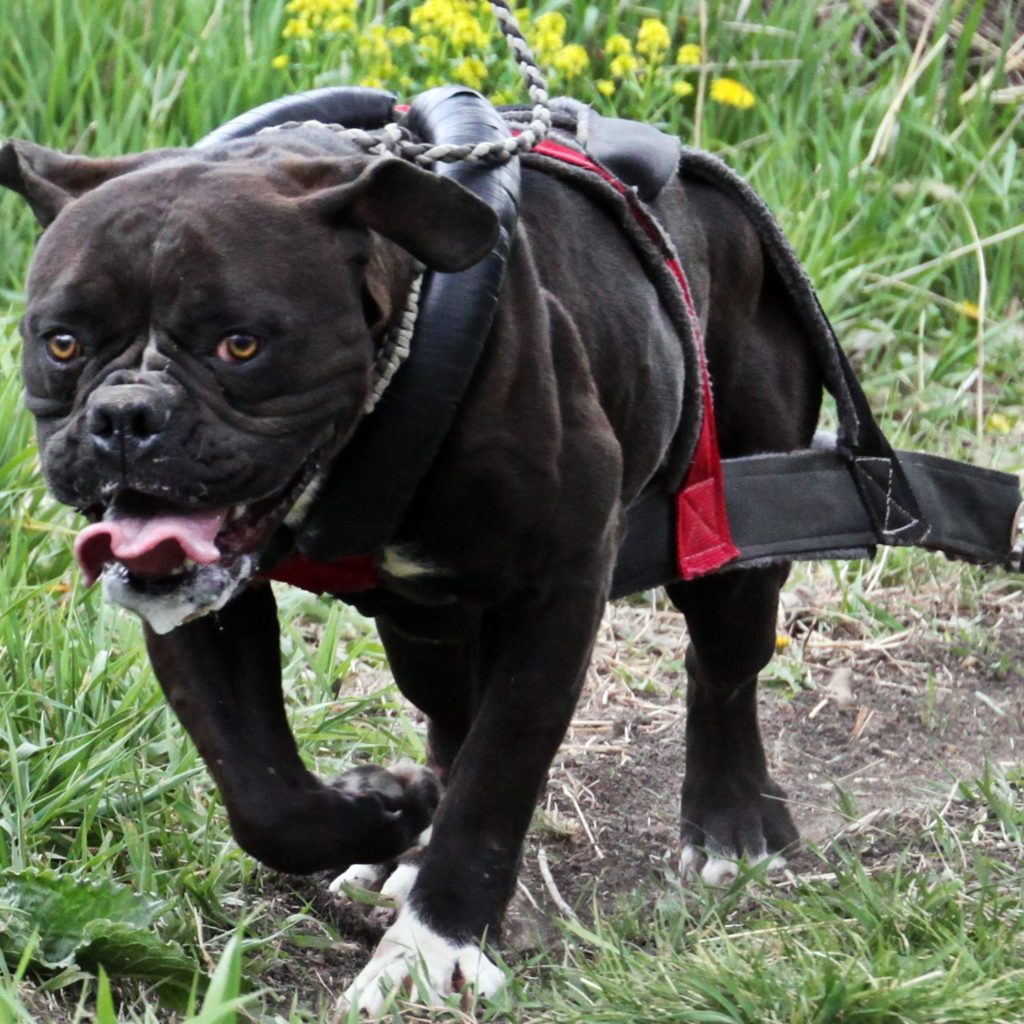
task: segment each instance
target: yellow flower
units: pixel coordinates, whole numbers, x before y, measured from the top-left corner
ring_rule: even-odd
[[[464,52],[471,49],[484,50],[489,49],[491,38],[488,32],[475,17],[465,11],[458,11],[453,19],[448,31],[449,41],[458,52]]]
[[[965,300],[960,303],[956,307],[961,314],[967,318],[976,321],[980,320],[981,311],[979,306],[975,303],[969,300]]]
[[[1008,417],[1001,413],[991,413],[986,420],[986,427],[989,432],[1001,434],[1005,435],[1010,433],[1012,429],[1012,424]]]
[[[610,67],[610,71],[613,77],[618,78],[623,78],[636,70],[638,66],[638,62],[636,58],[630,54],[623,53],[617,56],[612,60]]]
[[[537,17],[532,30],[530,40],[539,59],[545,62],[549,61],[552,56],[563,47],[566,22],[565,16],[558,12],[547,12]]]
[[[433,34],[425,34],[420,37],[418,44],[419,51],[425,59],[429,62],[436,60],[440,57],[443,47],[442,39],[438,36]]]
[[[452,71],[452,77],[457,81],[467,85],[472,89],[481,90],[487,76],[487,68],[483,61],[476,57],[467,57],[456,64]]]
[[[382,25],[373,25],[359,37],[357,44],[357,50],[360,56],[365,59],[374,59],[380,61],[390,61],[391,49],[386,39],[387,31]]]
[[[340,34],[351,32],[355,27],[355,21],[349,14],[337,14],[328,19],[324,25],[325,31],[330,34]]]
[[[671,37],[667,28],[658,18],[644,18],[638,31],[636,48],[637,52],[646,56],[652,60],[658,60],[671,44]]]
[[[360,86],[367,88],[381,89],[385,87],[385,82],[379,77],[371,75],[367,75],[362,77],[359,81]]]
[[[676,63],[685,66],[695,66],[700,65],[703,61],[703,56],[700,44],[688,43],[681,46],[677,52]]]
[[[293,18],[287,22],[282,31],[283,38],[292,38],[306,40],[310,39],[314,37],[314,32],[307,18]]]
[[[682,98],[690,95],[694,92],[694,88],[690,82],[684,80],[680,80],[673,83],[673,93],[678,97]]]
[[[785,649],[791,644],[791,640],[790,636],[784,633],[777,633],[775,643],[776,650],[780,651]]]
[[[583,74],[589,69],[589,57],[583,46],[578,44],[569,44],[562,47],[551,56],[550,61],[551,66],[555,71],[559,72],[564,79],[570,80]]]
[[[608,37],[605,43],[605,52],[609,57],[613,57],[617,55],[628,54],[632,53],[632,45],[629,39],[624,35],[619,32]]]
[[[275,56],[271,62],[271,66],[276,70],[283,70],[287,68],[289,64],[289,59],[287,55],[281,54]]]
[[[567,22],[564,15],[557,11],[555,12],[549,12],[539,15],[534,23],[536,31],[542,33],[550,33],[564,37],[567,26]]]
[[[709,95],[713,101],[740,109],[748,109],[754,106],[756,101],[753,93],[745,86],[732,78],[719,78],[712,81]]]
[[[602,96],[611,97],[614,93],[616,89],[616,85],[614,81],[607,79],[600,79],[595,82],[597,90]]]
[[[387,41],[393,46],[405,46],[411,44],[414,40],[414,33],[408,28],[404,26],[397,26],[390,29],[387,33]]]

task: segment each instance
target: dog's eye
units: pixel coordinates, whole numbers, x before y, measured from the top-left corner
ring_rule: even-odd
[[[49,335],[46,339],[47,352],[52,359],[59,363],[68,363],[81,353],[82,347],[78,339],[69,333],[60,332]]]
[[[230,363],[244,362],[250,360],[260,351],[262,344],[261,340],[254,335],[240,334],[231,334],[222,339],[216,351],[217,356],[225,362]]]

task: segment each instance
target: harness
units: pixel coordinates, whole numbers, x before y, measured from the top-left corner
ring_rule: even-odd
[[[1017,476],[921,453],[894,451],[886,440],[796,256],[760,196],[720,161],[644,124],[600,116],[573,100],[552,102],[554,135],[498,166],[463,163],[437,164],[437,173],[451,177],[493,207],[501,224],[499,241],[486,259],[460,274],[426,273],[409,354],[333,465],[308,517],[294,533],[283,526],[262,556],[263,575],[317,592],[345,595],[377,586],[374,554],[391,540],[450,428],[488,335],[516,222],[521,162],[565,178],[616,205],[684,345],[690,421],[673,456],[676,476],[645,491],[628,510],[627,532],[616,563],[612,597],[719,570],[793,560],[872,557],[878,545],[916,545],[960,559],[1020,571],[1024,566],[1024,508]],[[644,203],[658,194],[674,172],[728,191],[748,214],[815,344],[826,389],[836,401],[840,435],[830,448],[720,460],[700,328],[686,276],[667,235]],[[237,117],[196,144],[202,149],[290,122],[313,121],[372,131],[396,121],[426,144],[507,143],[531,114],[522,107],[499,112],[473,90],[449,86],[424,92],[406,109],[387,91],[350,87],[321,89],[273,101]]]

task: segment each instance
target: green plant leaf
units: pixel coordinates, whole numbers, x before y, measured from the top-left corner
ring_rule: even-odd
[[[150,899],[109,881],[84,882],[74,876],[32,870],[0,872],[0,951],[9,962],[16,963],[27,954],[33,968],[49,971],[75,966],[94,972],[105,971],[108,976],[152,982],[169,1003],[180,1005],[192,990],[199,967],[177,943],[164,940],[153,929],[153,924],[168,906],[167,902]]]

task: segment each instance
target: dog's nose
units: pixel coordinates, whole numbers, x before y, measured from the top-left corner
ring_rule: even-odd
[[[86,426],[94,445],[103,452],[125,460],[151,451],[170,420],[170,405],[156,389],[145,385],[133,384],[106,385],[94,392],[88,404]]]

